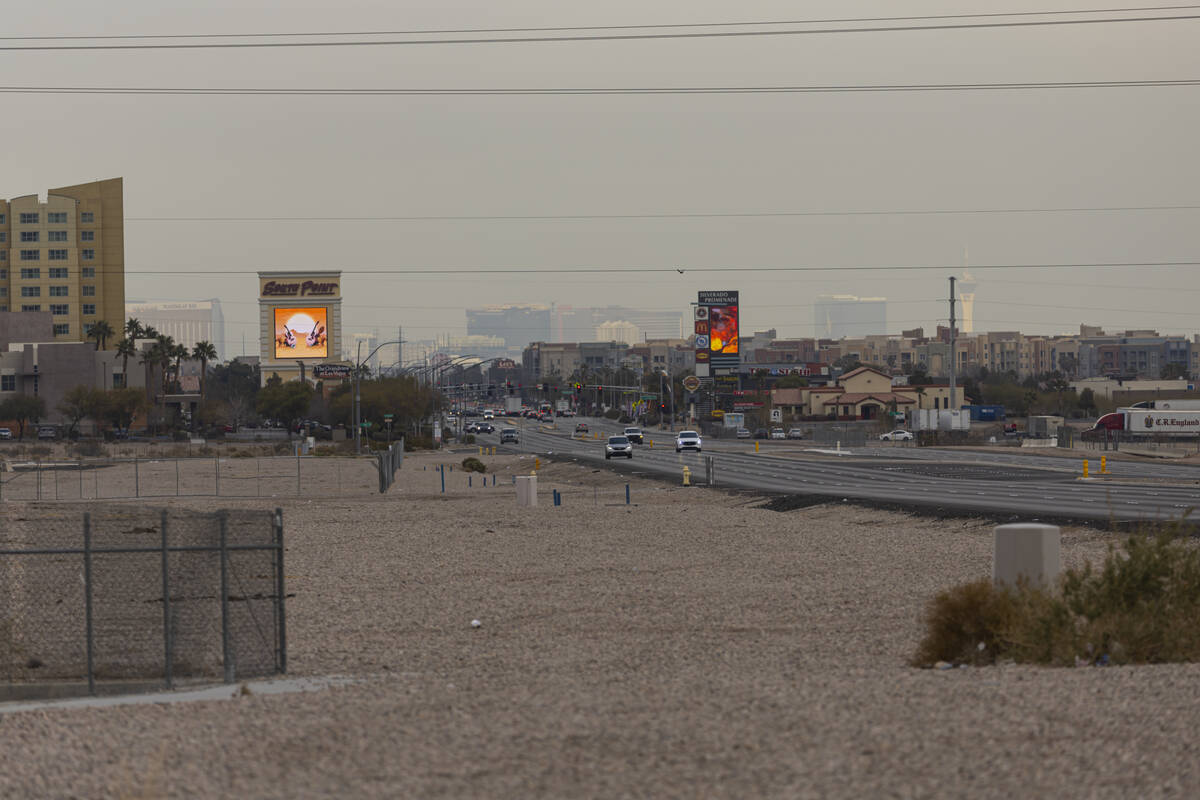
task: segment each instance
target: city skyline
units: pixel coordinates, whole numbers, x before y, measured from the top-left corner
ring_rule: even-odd
[[[1191,333],[1197,278],[1200,166],[1189,156],[1200,105],[1188,102],[1194,87],[1101,88],[745,94],[368,96],[12,94],[2,129],[15,157],[5,164],[6,197],[115,174],[124,177],[129,294],[153,302],[218,298],[225,309],[231,353],[256,333],[254,273],[260,269],[342,270],[349,333],[403,326],[415,340],[465,333],[460,310],[495,302],[686,309],[697,291],[732,286],[741,292],[746,329],[812,330],[811,300],[822,293],[888,297],[890,331],[948,321],[946,278],[961,271],[965,246],[980,287],[972,318],[976,329],[1059,333],[1081,323]],[[0,64],[36,74],[44,86],[140,86],[149,70],[162,87],[480,88],[934,84],[1177,79],[1196,73],[1195,21],[804,36],[706,39],[392,47],[4,52]],[[644,24],[727,20],[728,7],[711,2],[569,8],[542,0],[403,7],[359,0],[337,10],[289,7],[289,30],[446,29],[467,16],[482,26]],[[124,0],[111,8],[68,2],[69,14],[30,4],[14,7],[5,21],[11,35],[229,33],[279,30],[277,3],[248,2],[234,15]],[[795,17],[791,3],[759,1],[739,5],[739,18],[768,20]],[[70,126],[28,123],[59,118],[69,108],[89,119],[86,147]],[[803,12],[813,19],[850,14],[841,2],[813,2]],[[893,14],[889,3],[855,2],[852,16]],[[969,12],[959,3],[930,2],[911,13]]]

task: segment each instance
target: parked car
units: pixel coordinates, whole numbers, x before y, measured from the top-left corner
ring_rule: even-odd
[[[623,434],[632,442],[638,444],[644,444],[644,433],[639,427],[625,427]]]
[[[787,433],[786,439],[804,439],[804,433],[802,429],[798,428],[791,428]]]
[[[500,444],[509,443],[519,444],[519,431],[515,428],[502,428],[500,432]]]
[[[676,436],[675,448],[677,453],[687,449],[694,450],[698,453],[702,451],[702,443],[700,435],[694,431],[682,431]]]
[[[575,429],[575,433],[588,433],[588,428],[587,423],[581,422],[576,425]]]
[[[11,440],[13,437],[12,432],[9,428],[5,427],[0,427],[0,440]]]
[[[772,428],[770,434],[770,439],[777,439],[781,440],[786,438],[786,432],[781,428]]]
[[[898,429],[881,434],[879,438],[883,441],[906,441],[913,440],[914,438],[913,434],[909,431],[902,429]]]
[[[757,428],[754,433],[754,439],[764,439],[768,438],[768,432],[766,428]]]
[[[746,439],[751,438],[751,433],[748,429],[744,428],[738,428],[736,432],[736,438],[741,439]]]
[[[58,435],[57,429],[52,426],[39,426],[37,432],[37,438],[40,440],[52,440],[57,439]]]
[[[615,456],[624,456],[630,459],[633,457],[633,449],[632,442],[624,435],[608,437],[605,447],[605,455],[606,459],[610,459]]]

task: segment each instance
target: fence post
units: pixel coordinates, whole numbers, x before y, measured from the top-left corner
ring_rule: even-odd
[[[82,458],[78,461],[78,466],[79,474],[78,472],[79,482],[79,498],[80,500],[84,499],[83,486],[83,462]]]
[[[169,574],[168,543],[168,515],[165,509],[161,512],[161,559],[163,602],[163,627],[165,664],[164,675],[166,688],[173,689],[173,645],[171,627],[170,585]]]
[[[219,457],[219,449],[218,447],[217,452],[214,456],[215,492],[215,496],[220,497],[220,490]]]
[[[296,479],[296,495],[297,497],[301,496],[301,451],[302,447],[298,444],[296,451],[296,468],[297,472]]]
[[[282,509],[278,507],[275,511],[275,538],[277,566],[276,564],[277,585],[276,589],[278,616],[278,643],[279,653],[278,664],[280,673],[286,673],[287,669],[285,594],[284,559],[283,527],[282,522]]]
[[[85,512],[83,518],[84,569],[85,611],[86,667],[89,694],[95,696],[94,653],[93,599],[91,535],[91,513]]]
[[[176,497],[180,496],[180,470],[179,463],[180,459],[176,457],[175,461],[176,471]],[[189,449],[190,451],[190,444]]]
[[[139,468],[138,462],[138,458],[135,453],[134,459],[135,473],[135,497],[140,497]]]
[[[220,568],[220,599],[222,626],[222,640],[224,679],[227,684],[235,681],[235,671],[231,651],[228,611],[228,574],[227,551],[227,511],[222,511],[219,515],[219,546]]]

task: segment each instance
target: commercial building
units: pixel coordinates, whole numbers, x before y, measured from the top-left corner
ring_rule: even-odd
[[[123,183],[121,177],[49,190],[45,200],[33,194],[0,201],[0,311],[49,312],[53,318],[52,337],[55,342],[84,342],[95,323],[105,320],[116,334],[104,344],[109,348],[114,346],[125,320]]]
[[[153,326],[159,333],[170,337],[180,344],[190,347],[199,342],[206,341],[213,344],[221,361],[227,357],[224,317],[219,299],[214,299],[192,302],[126,302],[125,307],[125,318],[135,318],[143,325]]]

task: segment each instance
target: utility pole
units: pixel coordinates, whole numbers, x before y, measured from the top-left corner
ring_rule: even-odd
[[[950,276],[950,318],[949,346],[950,354],[949,379],[949,404],[951,410],[958,410],[956,399],[956,342],[955,329],[956,325],[955,310],[955,277]]]

